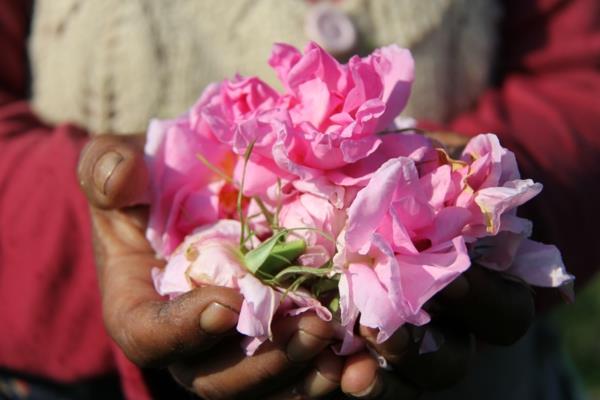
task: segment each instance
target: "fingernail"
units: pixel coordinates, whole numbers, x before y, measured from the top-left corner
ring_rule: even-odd
[[[322,351],[329,343],[327,339],[320,338],[300,329],[289,341],[286,348],[286,352],[289,359],[294,362],[303,362],[312,358]]]
[[[319,370],[315,369],[306,377],[303,389],[304,394],[311,398],[317,398],[325,395],[338,388],[340,383],[329,379],[322,374]]]
[[[214,335],[222,334],[233,329],[237,325],[239,314],[231,308],[218,303],[212,303],[204,309],[201,315],[200,324],[201,329],[207,334]]]
[[[383,391],[383,382],[381,378],[377,375],[373,382],[365,389],[359,392],[355,393],[349,393],[352,397],[363,399],[369,399],[374,398],[380,395]]]
[[[96,187],[102,194],[106,195],[107,191],[108,183],[111,177],[118,166],[123,159],[122,155],[114,151],[109,151],[102,156],[94,165],[93,176],[94,183]]]

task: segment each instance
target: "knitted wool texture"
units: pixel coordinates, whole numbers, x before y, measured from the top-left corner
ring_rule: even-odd
[[[257,75],[278,88],[275,76],[266,63],[273,42],[285,42],[303,48],[309,38],[305,34],[305,19],[312,2],[293,0],[36,0],[30,45],[33,80],[33,106],[41,117],[50,123],[73,122],[93,132],[127,133],[145,131],[150,117],[169,118],[181,114],[194,102],[207,84],[239,73],[245,75]],[[376,47],[396,43],[413,51],[416,61],[416,78],[410,103],[403,114],[442,122],[469,107],[488,84],[496,46],[500,12],[497,0],[345,0],[332,3],[351,16],[359,33],[358,53],[366,54]]]

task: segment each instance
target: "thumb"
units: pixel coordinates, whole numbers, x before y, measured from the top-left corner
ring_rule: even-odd
[[[146,203],[148,195],[148,171],[144,161],[143,146],[145,139],[144,134],[126,135],[119,135],[107,134],[93,137],[82,151],[78,167],[78,178],[82,189],[91,205],[103,209],[113,209]]]

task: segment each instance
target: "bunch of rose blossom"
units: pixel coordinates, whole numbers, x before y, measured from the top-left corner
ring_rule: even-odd
[[[154,120],[149,127],[146,151],[152,182],[152,207],[147,235],[158,255],[168,260],[165,269],[152,271],[158,293],[174,297],[201,285],[217,285],[238,289],[244,298],[237,330],[248,337],[246,348],[249,355],[269,337],[272,318],[314,311],[322,320],[336,320],[341,344],[336,350],[341,354],[354,353],[363,343],[354,335],[356,323],[379,330],[378,341],[384,341],[404,323],[422,325],[430,321],[423,305],[473,263],[509,274],[537,286],[569,288],[573,277],[566,272],[557,248],[530,240],[531,222],[516,216],[516,208],[541,192],[541,184],[520,177],[513,153],[502,147],[494,134],[483,134],[471,139],[459,159],[453,159],[420,133],[397,127],[394,122],[407,102],[415,68],[410,51],[393,46],[381,48],[364,58],[354,57],[342,65],[313,42],[302,53],[288,45],[276,44],[269,60],[284,88],[281,94],[256,77],[237,77],[207,87],[196,104],[185,114],[175,120]]]

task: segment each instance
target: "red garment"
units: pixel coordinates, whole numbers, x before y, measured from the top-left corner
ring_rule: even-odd
[[[118,367],[129,399],[149,399],[140,371],[128,361],[107,335],[102,320],[99,291],[95,271],[91,240],[91,225],[86,201],[79,189],[76,177],[76,166],[80,151],[88,138],[85,131],[67,124],[51,127],[44,124],[32,113],[27,102],[28,70],[26,44],[32,3],[24,0],[3,0],[0,4],[0,175],[0,367],[67,383],[112,372]]]
[[[71,125],[46,126],[35,117],[27,105],[27,73],[26,40],[32,4],[24,0],[3,0],[0,6],[0,200],[0,366],[65,382],[69,382],[119,369],[130,398],[148,398],[141,377],[112,345],[103,328],[89,232],[90,224],[86,203],[77,185],[75,171],[79,151],[86,140],[86,133]],[[600,265],[600,247],[596,229],[600,222],[595,206],[600,203],[600,157],[600,2],[596,0],[507,0],[504,45],[498,60],[504,75],[500,86],[485,93],[473,111],[459,117],[449,126],[453,130],[470,134],[489,131],[498,133],[505,144],[516,152],[525,175],[545,183],[545,191],[528,210],[536,220],[536,232],[546,241],[559,245],[570,270],[575,272],[580,281],[588,278]]]

